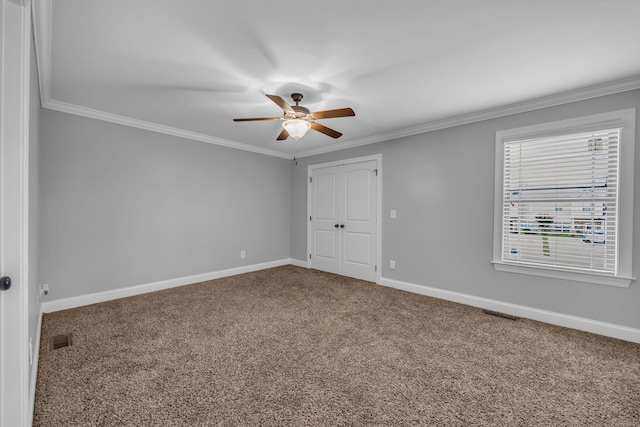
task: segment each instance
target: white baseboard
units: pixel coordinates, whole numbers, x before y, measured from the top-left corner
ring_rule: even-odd
[[[555,325],[593,333],[636,343],[640,343],[640,329],[633,328],[544,310],[470,295],[391,279],[380,278],[381,285],[423,295],[490,310],[502,312],[511,315],[530,319]]]
[[[308,267],[307,262],[308,261],[304,260],[290,259],[290,264],[294,265],[295,266],[306,268]]]
[[[43,302],[41,308],[42,312],[46,313],[58,311],[117,299],[186,285],[240,274],[252,272],[275,267],[292,264],[292,259],[283,259],[274,261],[222,270],[167,280],[133,286],[61,299]]]

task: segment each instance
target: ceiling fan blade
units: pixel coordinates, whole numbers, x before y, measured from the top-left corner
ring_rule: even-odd
[[[344,108],[340,109],[328,110],[316,112],[312,112],[311,115],[313,119],[317,119],[336,118],[342,117],[355,116],[355,112],[350,108]]]
[[[315,122],[311,122],[311,128],[315,130],[325,134],[333,138],[339,138],[343,134],[320,124]]]
[[[255,121],[274,120],[282,120],[282,118],[280,117],[269,117],[265,118],[236,118],[232,120],[238,122],[249,121]]]
[[[289,134],[286,129],[283,129],[282,131],[277,138],[277,140],[286,140],[289,136]]]
[[[291,107],[283,98],[279,97],[280,96],[266,94],[266,96],[279,106],[280,108],[286,112],[290,113],[295,114],[295,112]]]

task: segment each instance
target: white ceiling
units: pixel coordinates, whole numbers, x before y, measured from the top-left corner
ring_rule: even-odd
[[[587,97],[640,87],[640,0],[424,0],[385,2],[326,0],[319,2],[267,0],[218,1],[200,0],[41,0],[34,3],[37,53],[43,103],[46,107],[190,138],[288,158],[357,145]],[[233,123],[232,118],[281,116],[282,112],[265,94],[277,94],[289,101],[292,91],[305,94],[301,104],[314,111],[347,107],[355,109],[356,117],[320,120],[322,124],[345,134],[336,140],[312,130],[300,140],[275,141],[282,128],[279,121]]]

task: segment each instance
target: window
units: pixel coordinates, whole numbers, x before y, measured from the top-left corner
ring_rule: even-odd
[[[498,270],[539,275],[619,286],[628,286],[631,280],[632,198],[635,134],[635,109],[498,132],[496,136],[496,180],[494,238],[494,265]]]

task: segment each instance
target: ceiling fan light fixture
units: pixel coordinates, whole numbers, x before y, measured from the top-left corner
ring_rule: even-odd
[[[272,120],[284,120],[283,125],[283,129],[276,139],[278,141],[286,140],[290,136],[297,140],[304,136],[310,128],[335,139],[341,137],[342,133],[338,132],[319,123],[315,120],[323,119],[355,116],[355,112],[350,108],[345,108],[313,112],[312,114],[308,108],[298,105],[303,97],[301,93],[293,93],[291,96],[296,105],[290,105],[283,99],[279,96],[266,94],[266,96],[283,110],[284,117],[233,118],[236,122]]]
[[[285,120],[282,124],[283,127],[287,132],[290,136],[297,140],[304,136],[311,126],[310,122],[300,119],[288,119],[290,120]]]

